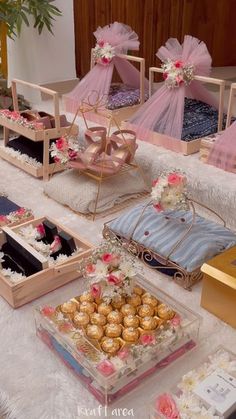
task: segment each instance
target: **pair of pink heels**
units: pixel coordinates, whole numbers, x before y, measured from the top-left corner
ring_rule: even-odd
[[[138,146],[136,143],[136,135],[134,131],[128,130],[119,130],[115,132],[108,138],[106,128],[102,127],[92,127],[85,132],[85,136],[88,146],[84,152],[78,153],[78,158],[74,161],[70,161],[70,167],[80,170],[89,170],[96,173],[110,175],[117,173],[121,169],[123,165],[131,163],[134,157],[135,152]]]
[[[41,111],[40,111],[28,110],[30,111],[25,111],[21,112],[21,116],[22,116],[30,122],[36,122],[42,124],[42,128],[44,129],[48,129],[55,128],[55,117],[45,112]],[[60,126],[62,127],[66,127],[70,125],[70,124],[67,120],[65,115],[60,115]]]

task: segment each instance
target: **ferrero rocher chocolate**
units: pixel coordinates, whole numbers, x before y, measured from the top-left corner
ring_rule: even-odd
[[[121,335],[122,331],[122,326],[119,324],[114,324],[110,323],[105,326],[105,335],[108,337],[113,337],[111,338],[119,337]]]
[[[99,325],[104,326],[107,322],[106,318],[103,314],[97,313],[92,313],[90,316],[90,320],[91,324]]]
[[[140,286],[136,285],[133,287],[133,292],[138,295],[141,296],[144,292],[144,291]]]
[[[112,306],[109,304],[107,304],[103,302],[104,303],[99,304],[97,309],[98,313],[102,314],[106,316],[112,311]]]
[[[102,326],[97,325],[93,325],[89,324],[87,327],[86,332],[87,336],[92,339],[96,339],[99,340],[103,337],[104,333]]]
[[[154,296],[149,293],[145,293],[142,297],[142,300],[143,304],[148,304],[153,307],[156,307],[158,305],[158,301]]]
[[[172,319],[175,315],[175,312],[169,307],[165,304],[163,303],[159,305],[158,305],[157,309],[157,313],[160,318],[164,320],[168,320]]]
[[[158,320],[154,317],[147,316],[149,317],[144,317],[140,319],[140,327],[145,330],[155,330],[157,328],[158,324]]]
[[[87,326],[90,320],[88,314],[84,312],[76,312],[74,316],[73,321],[76,327],[83,327]]]
[[[141,317],[153,316],[154,314],[154,308],[151,306],[147,304],[145,304],[141,305],[138,309],[138,315]]]
[[[139,325],[139,318],[135,315],[130,314],[130,315],[124,317],[123,322],[125,327],[132,327],[137,328]]]
[[[88,314],[92,314],[95,310],[94,304],[93,303],[84,301],[80,305],[80,311],[83,312],[87,313]]]
[[[132,294],[131,296],[127,298],[127,303],[135,307],[136,307],[142,304],[142,301],[140,296],[136,294]]]
[[[90,292],[89,292],[82,294],[79,299],[81,303],[82,302],[92,302],[90,303],[94,302],[94,299]]]
[[[111,355],[114,355],[120,348],[120,344],[119,340],[111,338],[106,337],[104,338],[103,339],[101,345],[102,350],[107,353]]]
[[[125,303],[126,302],[124,297],[119,296],[119,297],[114,298],[112,301],[112,305],[114,309],[120,309]]]
[[[139,337],[139,330],[137,328],[129,327],[127,328],[125,328],[122,333],[122,338],[127,342],[132,343],[136,343],[138,341]]]
[[[122,323],[123,317],[122,313],[116,310],[111,311],[108,315],[107,318],[108,323],[118,324]]]
[[[67,314],[73,314],[77,309],[77,305],[76,303],[72,301],[68,301],[68,302],[63,303],[60,308],[62,313]]]
[[[98,297],[96,298],[95,299],[95,303],[97,304],[101,304],[103,302],[102,298]]]
[[[122,305],[122,306],[120,310],[121,312],[124,316],[127,316],[131,314],[134,314],[132,315],[136,314],[136,308],[133,306],[129,304],[126,304]]]

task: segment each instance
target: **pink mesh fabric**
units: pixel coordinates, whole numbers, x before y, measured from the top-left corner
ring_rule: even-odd
[[[88,100],[89,96],[91,104],[91,92],[96,91],[96,97],[101,97],[109,94],[113,71],[115,66],[120,76],[123,83],[138,88],[140,84],[139,71],[128,61],[117,56],[115,56],[110,64],[104,65],[100,64],[96,64],[71,92],[63,97],[65,108],[67,112],[75,113],[82,102]],[[140,43],[138,39],[138,35],[128,26],[118,22],[113,23],[102,28],[100,27],[93,33],[97,41],[103,40],[113,46],[116,54],[126,54],[128,50],[138,50]],[[148,89],[148,81],[145,79],[145,85]]]
[[[231,126],[224,131],[216,140],[210,152],[208,159],[208,164],[213,165],[226,171],[232,172],[236,172],[236,121]]]
[[[138,138],[151,142],[156,142],[152,139],[151,132],[155,131],[181,140],[183,122],[184,102],[185,96],[203,101],[208,104],[217,108],[218,104],[217,100],[208,92],[201,82],[193,81],[187,86],[183,84],[175,88],[169,88],[165,85],[158,89],[146,103],[130,118],[129,123],[130,127],[136,131]],[[192,36],[186,35],[182,46],[177,39],[171,38],[158,51],[156,55],[164,62],[169,59],[174,60],[180,60],[185,64],[189,64],[194,65],[194,75],[209,76],[211,69],[211,57],[204,42],[202,42]]]

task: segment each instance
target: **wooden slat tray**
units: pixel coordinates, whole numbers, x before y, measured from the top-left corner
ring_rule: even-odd
[[[40,261],[45,268],[33,275],[27,277],[16,284],[11,283],[9,280],[0,273],[0,294],[13,308],[17,308],[45,294],[54,290],[59,287],[64,285],[80,276],[79,265],[80,260],[89,256],[94,246],[81,237],[49,217],[43,217],[22,224],[15,227],[4,227],[2,232],[0,234],[0,245],[2,246],[6,240],[6,235],[9,234],[15,240],[22,243],[24,242],[24,248]],[[23,238],[18,234],[19,228],[25,227],[31,224],[36,227],[36,226],[41,223],[46,219],[50,221],[57,226],[59,231],[63,230],[74,238],[77,248],[82,249],[78,253],[71,256],[64,263],[56,263],[52,266],[49,267],[46,259],[38,252],[25,242]]]

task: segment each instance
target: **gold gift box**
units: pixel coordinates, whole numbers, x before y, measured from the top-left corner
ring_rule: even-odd
[[[236,246],[235,246],[210,260],[202,266],[201,270],[204,274],[201,301],[201,306],[235,328],[236,328]]]

